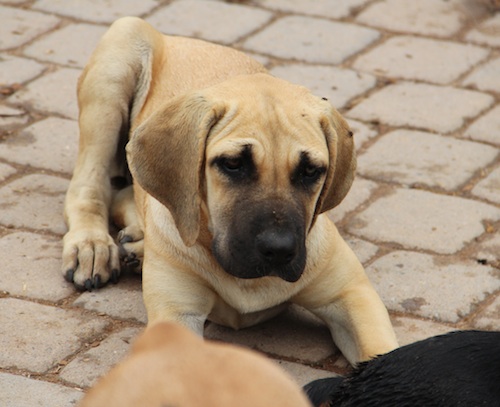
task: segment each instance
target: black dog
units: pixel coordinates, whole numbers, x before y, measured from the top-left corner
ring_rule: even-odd
[[[420,407],[493,406],[500,407],[500,332],[466,331],[460,331],[434,337],[405,346],[361,364],[349,376],[317,380],[306,385],[304,389],[315,407],[342,406],[370,407],[375,406],[389,407],[393,406],[402,407],[416,406]]]

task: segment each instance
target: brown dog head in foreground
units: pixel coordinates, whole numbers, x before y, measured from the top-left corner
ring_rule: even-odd
[[[99,43],[81,77],[78,88],[80,139],[79,154],[64,206],[69,231],[64,237],[63,274],[79,288],[92,289],[118,277],[120,265],[119,250],[108,230],[110,218],[122,228],[118,238],[123,258],[133,264],[142,261],[144,299],[149,322],[177,321],[202,335],[206,319],[239,329],[274,316],[290,302],[312,311],[328,325],[335,343],[352,364],[393,349],[398,346],[386,309],[368,280],[362,266],[325,213],[340,203],[352,184],[356,164],[354,144],[348,124],[330,104],[302,87],[271,76],[260,63],[236,50],[198,40],[164,35],[139,18],[123,18],[114,23]],[[111,187],[117,176],[127,179],[129,169],[134,183],[118,192]]]
[[[130,355],[100,380],[84,398],[79,407],[190,407],[194,406],[217,407],[273,407],[306,407],[310,405],[301,389],[277,365],[255,352],[231,345],[205,341],[182,326],[166,323],[160,323],[149,327],[134,344]]]

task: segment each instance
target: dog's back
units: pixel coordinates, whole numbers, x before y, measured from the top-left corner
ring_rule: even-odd
[[[309,384],[304,388],[315,406],[355,406],[359,407],[380,406],[424,406],[428,407],[475,406],[500,406],[500,332],[461,331],[431,338],[405,346],[360,365],[352,374],[345,378],[322,379]]]

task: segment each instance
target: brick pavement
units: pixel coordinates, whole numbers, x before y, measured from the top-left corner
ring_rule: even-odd
[[[326,96],[345,114],[355,131],[359,157],[358,177],[347,199],[330,214],[363,263],[390,312],[399,339],[402,344],[459,328],[500,329],[500,15],[488,8],[488,0],[301,0],[219,1],[197,0],[111,0],[104,2],[69,0],[0,0],[0,239],[0,406],[73,406],[88,386],[122,357],[146,321],[138,276],[126,275],[120,283],[91,293],[77,293],[60,275],[61,238],[65,229],[62,217],[62,205],[77,148],[75,82],[96,42],[111,21],[123,15],[140,15],[166,33],[199,37],[240,48],[266,64],[273,74],[305,85],[321,96]],[[278,362],[302,384],[314,378],[345,371],[346,363],[334,348],[326,328],[302,309],[294,308],[276,320],[237,332],[209,324],[206,336],[260,349]]]

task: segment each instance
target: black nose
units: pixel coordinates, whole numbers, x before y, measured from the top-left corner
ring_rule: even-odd
[[[270,229],[260,233],[256,239],[256,246],[263,259],[268,263],[274,266],[285,265],[291,262],[296,255],[296,251],[297,243],[294,234],[286,231],[274,230]]]

